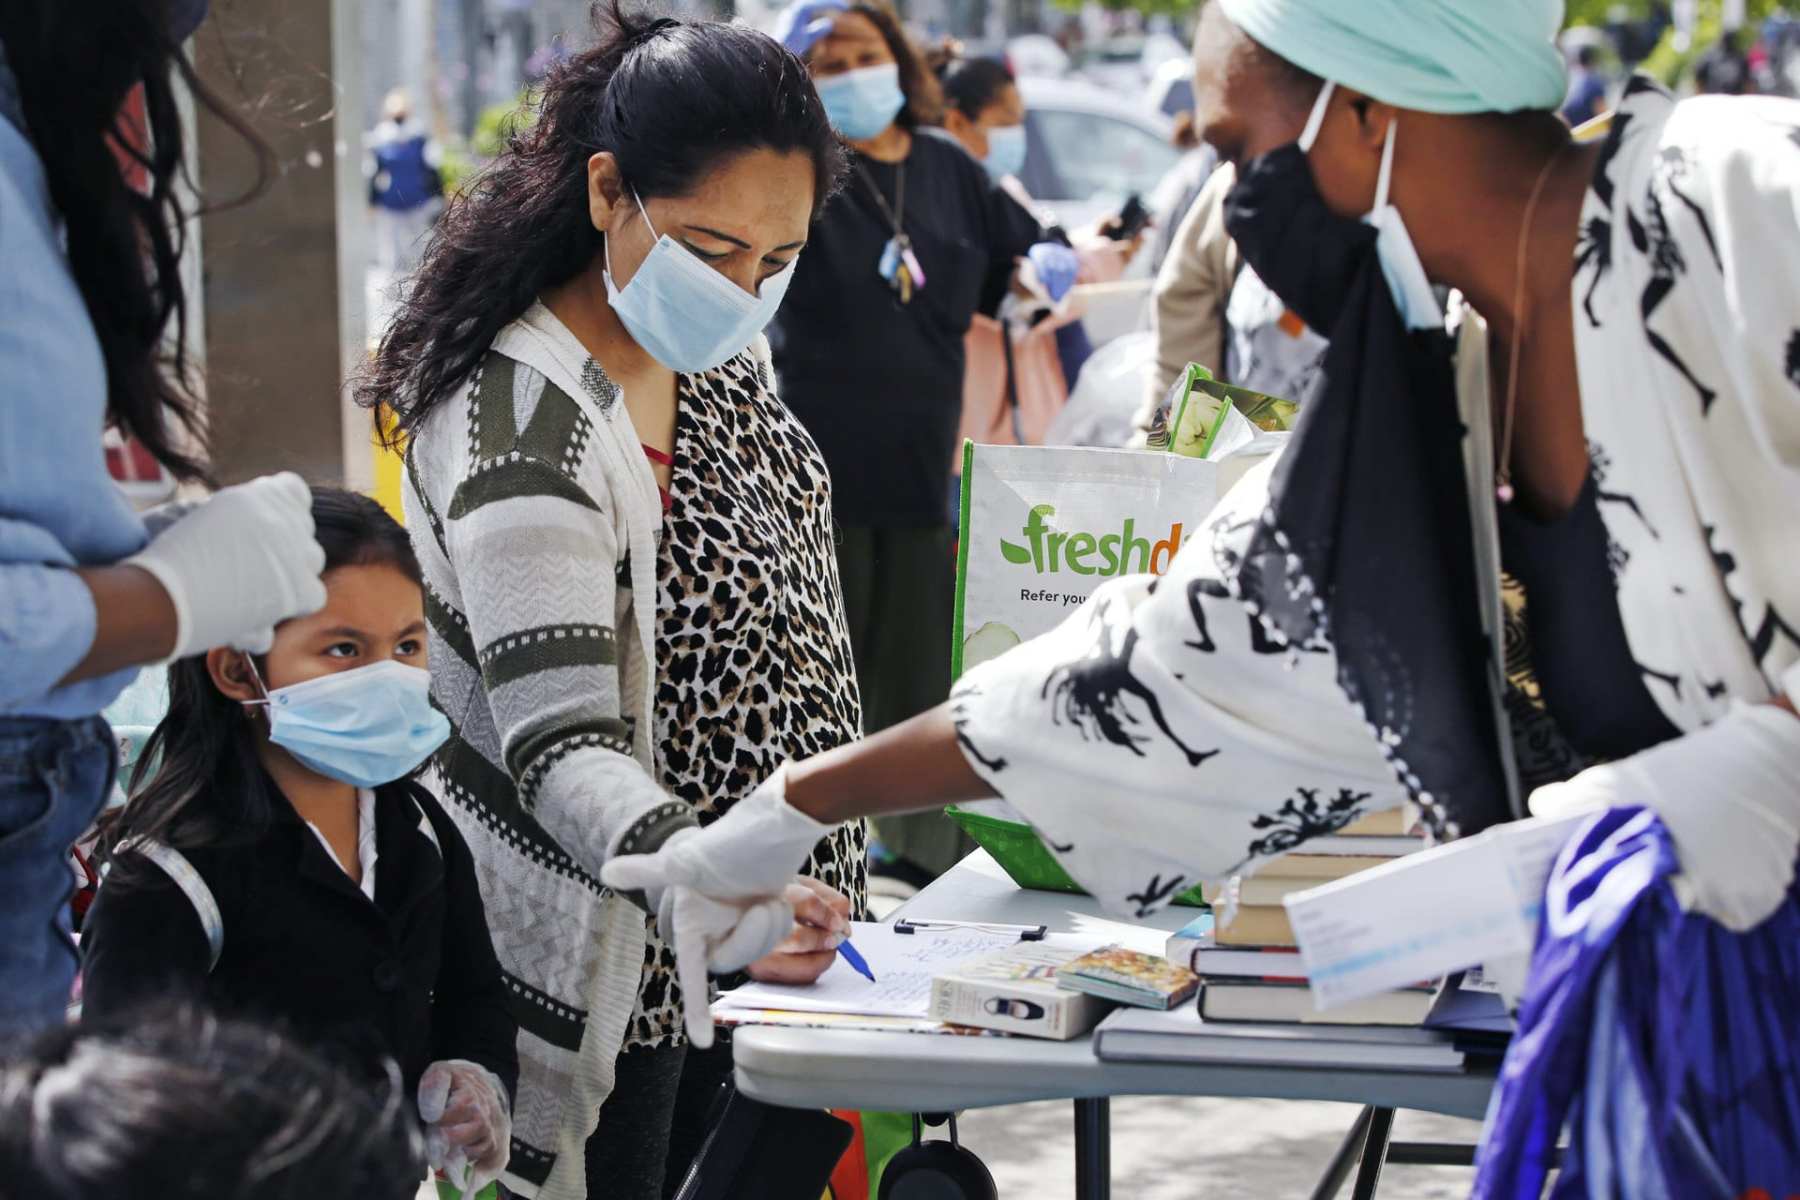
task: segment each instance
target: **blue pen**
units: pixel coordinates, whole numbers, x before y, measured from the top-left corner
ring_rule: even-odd
[[[838,952],[852,968],[872,982],[876,981],[874,976],[866,961],[847,939],[837,947]]]

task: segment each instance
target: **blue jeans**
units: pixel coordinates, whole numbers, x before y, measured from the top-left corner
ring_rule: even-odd
[[[0,1039],[29,1034],[62,1021],[79,963],[70,931],[68,903],[74,885],[69,851],[102,809],[114,779],[116,748],[109,726],[100,717],[72,721],[0,718]]]

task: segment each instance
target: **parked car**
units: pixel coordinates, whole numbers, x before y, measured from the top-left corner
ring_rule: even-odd
[[[1170,143],[1171,122],[1160,114],[1145,112],[1139,104],[1084,81],[1023,78],[1018,82],[1026,108],[1027,157],[1019,178],[1036,201],[1063,228],[1076,231],[1118,211],[1133,193],[1147,199],[1181,155]],[[1119,289],[1111,299],[1091,309],[1086,325],[1095,345],[1142,326],[1150,284],[1149,254],[1139,254],[1123,281],[1136,286]]]
[[[1133,194],[1147,195],[1180,156],[1170,142],[1170,122],[1107,90],[1082,81],[1023,78],[1018,84],[1027,110],[1027,157],[1019,177],[1034,198],[1055,212],[1060,223],[1071,230],[1115,211]]]

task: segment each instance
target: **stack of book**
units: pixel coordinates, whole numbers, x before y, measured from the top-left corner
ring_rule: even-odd
[[[1210,1021],[1244,1021],[1307,1024],[1403,1026],[1419,1024],[1429,1012],[1436,992],[1435,981],[1387,992],[1323,1012],[1317,1011],[1298,950],[1292,946],[1238,946],[1225,944],[1213,933],[1211,914],[1203,915],[1170,937],[1166,955],[1172,963],[1187,967],[1200,977],[1198,1011]]]
[[[1403,806],[1367,815],[1333,835],[1309,839],[1296,851],[1265,862],[1254,875],[1202,886],[1205,900],[1218,912],[1231,919],[1218,921],[1214,934],[1220,946],[1293,948],[1297,942],[1284,905],[1286,897],[1380,865],[1424,848],[1424,839],[1410,832],[1408,809]]]
[[[1335,834],[1306,841],[1297,851],[1265,863],[1255,875],[1203,888],[1214,910],[1171,937],[1166,950],[1169,961],[1192,970],[1203,980],[1198,1011],[1205,1020],[1372,1026],[1417,1026],[1430,1010],[1438,985],[1432,980],[1324,1012],[1316,1011],[1284,903],[1286,897],[1389,862],[1423,848],[1423,838],[1410,834],[1407,809],[1395,808],[1366,816]]]

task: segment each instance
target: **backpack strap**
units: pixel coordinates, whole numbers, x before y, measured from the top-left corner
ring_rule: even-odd
[[[420,816],[419,825],[419,831],[427,838],[442,858],[443,853],[440,838],[430,817],[422,805],[419,805]]]
[[[160,868],[188,898],[202,927],[210,948],[209,973],[215,968],[222,953],[224,936],[222,914],[213,892],[190,861],[179,851],[163,843],[138,837],[122,844],[119,850],[135,852]]]

